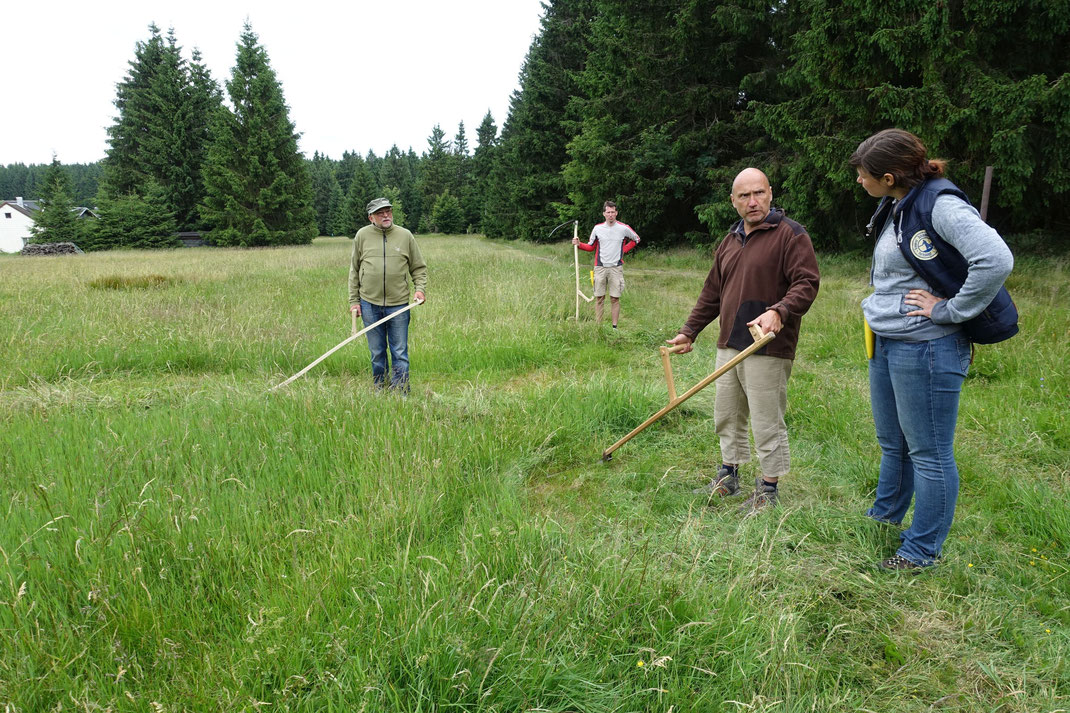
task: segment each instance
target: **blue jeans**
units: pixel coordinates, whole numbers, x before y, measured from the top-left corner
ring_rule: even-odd
[[[916,564],[926,566],[935,564],[952,524],[959,486],[959,478],[953,451],[953,445],[961,385],[967,373],[971,354],[970,341],[959,333],[930,341],[912,342],[877,337],[874,356],[869,363],[871,402],[877,437],[882,453],[875,502],[866,514],[873,519],[898,524],[903,520],[913,497],[915,504],[911,527],[900,534],[901,544],[897,554]]]
[[[406,312],[369,331],[366,335],[368,346],[371,354],[373,381],[377,387],[382,388],[385,383],[387,371],[387,349],[389,345],[391,366],[390,386],[408,392],[409,364],[407,340],[410,312]],[[362,299],[360,303],[362,320],[365,327],[393,313],[403,309],[406,305],[387,306],[375,305]]]

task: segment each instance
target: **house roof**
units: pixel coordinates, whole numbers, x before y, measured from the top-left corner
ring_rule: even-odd
[[[40,209],[37,205],[35,201],[27,201],[23,200],[23,206],[18,205],[15,201],[4,201],[0,204],[0,208],[7,207],[13,208],[13,209],[27,217],[32,217],[32,212]]]
[[[35,211],[40,210],[42,201],[39,199],[29,199],[23,198],[21,201],[22,206],[31,211]],[[14,205],[18,204],[20,200],[18,197],[13,199],[5,199],[4,202]]]
[[[28,217],[32,217],[33,212],[40,211],[41,207],[40,202],[36,200],[25,200],[24,198],[22,207],[16,201],[11,200],[0,202],[0,207],[8,206]],[[99,217],[95,210],[84,206],[74,206],[71,210],[76,213],[78,218],[97,218]]]

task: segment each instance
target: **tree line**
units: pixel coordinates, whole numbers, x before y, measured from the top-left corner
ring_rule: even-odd
[[[0,200],[7,200],[19,197],[30,199],[37,198],[46,181],[49,164],[30,164],[17,163],[6,165],[0,165]],[[62,166],[70,181],[70,197],[77,206],[93,206],[98,189],[100,177],[103,171],[103,163],[99,161],[88,164],[66,164]]]
[[[35,215],[35,241],[74,241],[87,250],[177,246],[177,231],[200,231],[211,245],[260,246],[309,243],[315,235],[351,235],[366,222],[365,207],[369,200],[382,194],[392,199],[396,218],[421,232],[462,232],[480,229],[481,209],[476,178],[489,174],[488,153],[498,131],[489,112],[477,131],[477,148],[471,150],[463,121],[450,141],[439,125],[433,127],[424,154],[392,148],[383,156],[346,151],[338,161],[317,152],[307,160],[298,151],[296,130],[265,49],[247,23],[237,46],[236,62],[223,93],[195,50],[187,61],[172,29],[165,35],[150,24],[148,40],[138,42],[126,76],[117,85],[115,103],[118,113],[108,132],[109,147],[104,161],[92,165],[91,186],[84,185],[78,167],[63,166],[55,156],[51,165],[0,167],[4,193],[40,197],[44,208]],[[98,219],[74,222],[69,215],[76,200],[94,204]]]
[[[647,240],[706,242],[719,236],[736,217],[727,199],[733,175],[751,164],[768,172],[774,188],[774,203],[808,226],[818,247],[857,248],[873,204],[855,184],[846,160],[864,137],[894,125],[920,135],[933,155],[950,159],[950,177],[979,202],[986,165],[995,167],[989,220],[1004,233],[1067,234],[1070,222],[1060,209],[1070,190],[1070,4],[1027,0],[923,2],[740,0],[668,0],[653,4],[622,0],[554,0],[546,4],[541,29],[527,55],[496,152],[483,210],[484,232],[540,240],[560,221],[572,218],[591,221],[605,198],[618,201],[621,216]]]
[[[248,246],[308,243],[316,234],[306,162],[297,149],[298,136],[288,114],[280,85],[256,34],[247,22],[237,44],[235,65],[225,85],[227,100],[195,48],[187,61],[172,29],[165,36],[152,24],[148,40],[138,42],[126,76],[117,84],[115,103],[118,114],[108,132],[109,149],[103,162],[95,200],[97,220],[71,222],[63,218],[72,206],[71,183],[55,156],[39,192],[44,207],[34,215],[36,241],[72,240],[88,250],[122,247],[165,247],[177,245],[177,231],[202,231],[211,244]]]
[[[318,233],[322,235],[351,235],[368,222],[364,207],[372,197],[387,196],[393,204],[395,221],[418,232],[460,233],[480,231],[482,223],[482,198],[490,166],[489,161],[498,131],[489,110],[477,129],[475,149],[471,149],[464,121],[460,122],[451,141],[437,123],[428,137],[426,149],[419,157],[411,147],[404,153],[395,145],[381,157],[370,151],[363,156],[356,152],[346,152],[336,161],[316,152],[309,163]]]
[[[857,186],[845,160],[863,138],[882,128],[899,125],[921,136],[933,155],[951,159],[951,178],[978,200],[986,165],[996,167],[989,220],[1004,233],[1066,234],[1070,222],[1058,209],[1070,191],[1070,6],[1030,0],[900,4],[851,0],[835,5],[819,0],[668,0],[655,4],[610,0],[548,0],[500,133],[488,110],[471,145],[462,122],[451,140],[439,125],[433,126],[422,154],[393,147],[384,156],[346,152],[337,160],[316,152],[310,160],[299,157],[296,133],[265,51],[246,25],[225,96],[195,53],[186,62],[174,36],[150,25],[150,38],[138,44],[128,74],[117,87],[117,115],[96,192],[100,233],[90,248],[134,244],[130,236],[176,229],[203,231],[214,245],[269,245],[307,242],[315,235],[350,235],[367,220],[362,208],[372,196],[390,196],[399,222],[419,232],[482,232],[490,236],[542,240],[563,220],[597,221],[602,202],[610,198],[648,243],[708,243],[736,218],[726,198],[733,175],[750,164],[766,170],[774,187],[774,203],[808,226],[817,245],[826,249],[856,248],[873,203]],[[126,230],[128,213],[140,232]]]

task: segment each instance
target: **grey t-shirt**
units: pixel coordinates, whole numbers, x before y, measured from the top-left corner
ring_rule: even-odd
[[[629,239],[638,241],[638,236],[630,226],[616,220],[612,226],[604,222],[596,225],[592,230],[588,245],[594,244],[598,240],[599,248],[596,254],[596,265],[610,267],[622,264],[623,248],[624,242]]]
[[[917,308],[903,302],[909,290],[922,289],[933,293],[933,288],[913,268],[903,256],[897,244],[896,235],[899,229],[890,216],[883,228],[874,251],[871,278],[874,292],[862,301],[864,315],[872,330],[880,336],[908,341],[925,341],[942,337],[960,330],[960,323],[979,315],[991,302],[1013,268],[1013,256],[999,234],[981,219],[976,209],[955,196],[943,195],[935,200],[932,216],[933,226],[942,238],[956,249],[968,262],[967,280],[954,296],[934,305],[931,318],[920,316],[906,316]]]

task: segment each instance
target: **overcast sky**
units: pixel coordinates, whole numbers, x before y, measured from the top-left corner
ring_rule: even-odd
[[[500,132],[521,65],[540,24],[541,0],[417,0],[265,2],[229,0],[54,2],[43,0],[10,17],[0,43],[0,64],[6,81],[0,107],[0,164],[50,162],[54,151],[62,163],[89,163],[105,157],[107,127],[113,123],[115,85],[125,77],[137,42],[149,39],[148,25],[154,21],[164,35],[172,26],[187,59],[196,46],[220,87],[230,75],[244,21],[249,19],[279,79],[306,156],[317,150],[336,159],[346,150],[386,152],[393,144],[422,153],[433,126],[438,122],[451,140],[463,119],[471,150],[475,148],[475,131],[489,108]]]

